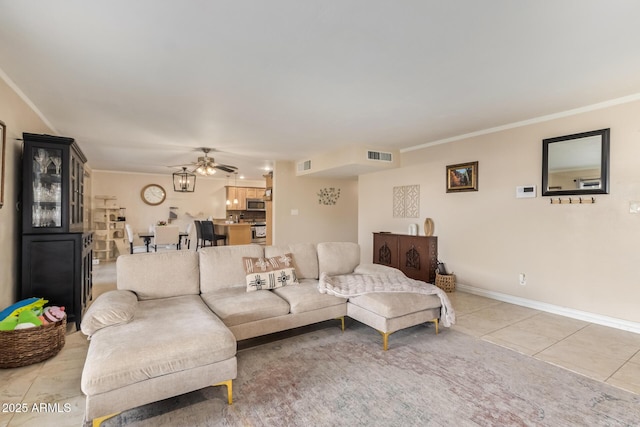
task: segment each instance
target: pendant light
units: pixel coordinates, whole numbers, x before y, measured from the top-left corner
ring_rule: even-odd
[[[195,187],[196,175],[192,173],[188,172],[186,167],[183,167],[181,172],[173,172],[173,183],[174,191],[179,192],[195,192]]]
[[[237,176],[238,172],[234,172],[235,177],[234,178],[234,187],[236,188],[235,195],[236,196],[233,201],[233,204],[237,206],[239,202],[237,198]]]

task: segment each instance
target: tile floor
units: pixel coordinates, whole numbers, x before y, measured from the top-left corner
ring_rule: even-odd
[[[455,292],[449,295],[457,315],[457,321],[453,328],[460,331],[592,378],[635,393],[640,395],[640,334],[633,333],[498,301],[463,292]]]
[[[510,304],[463,292],[449,294],[457,315],[457,324],[452,327],[457,330],[528,355],[640,395],[640,335]],[[80,389],[80,379],[88,344],[85,336],[70,326],[65,347],[57,356],[44,362],[16,369],[0,369],[0,427],[29,426],[36,425],[81,426],[84,412],[84,398]],[[99,264],[94,270],[94,299],[100,294],[115,287],[115,263]]]

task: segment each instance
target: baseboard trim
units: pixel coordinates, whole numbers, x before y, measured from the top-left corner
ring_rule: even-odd
[[[534,309],[564,316],[597,324],[640,334],[640,323],[597,314],[541,302],[534,300],[519,297],[457,283],[456,288],[461,291],[509,303]]]

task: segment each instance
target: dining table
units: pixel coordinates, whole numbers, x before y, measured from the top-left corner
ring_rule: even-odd
[[[147,232],[139,232],[137,233],[140,238],[143,239],[146,248],[146,252],[150,252],[150,246],[151,240],[154,236],[154,232],[145,231]],[[188,237],[189,235],[190,234],[185,231],[180,231],[179,234],[179,239],[177,243],[177,246],[178,250],[181,249],[181,245],[183,237]]]

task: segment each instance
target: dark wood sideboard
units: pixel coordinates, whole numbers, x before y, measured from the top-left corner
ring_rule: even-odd
[[[437,265],[437,237],[433,236],[420,236],[377,232],[373,234],[373,263],[385,265],[399,269],[408,277],[430,283],[435,283],[435,272]]]

